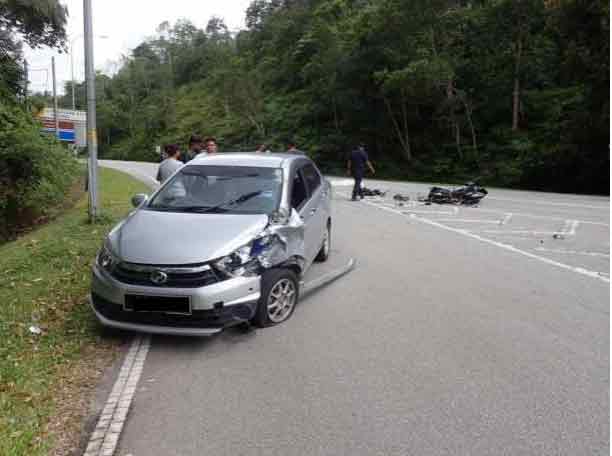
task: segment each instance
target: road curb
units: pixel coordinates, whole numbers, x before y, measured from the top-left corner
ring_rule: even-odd
[[[90,437],[84,456],[112,456],[116,448],[128,414],[135,391],[143,369],[145,360],[150,346],[150,336],[139,336],[134,338],[122,364],[120,371],[98,420],[95,428]]]

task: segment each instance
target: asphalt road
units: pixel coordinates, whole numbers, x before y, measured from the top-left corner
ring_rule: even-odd
[[[366,182],[367,187],[390,190],[385,198],[352,203],[347,198],[350,188],[343,179],[335,179],[333,254],[337,258],[355,256],[358,266],[348,275],[305,298],[286,324],[245,334],[233,330],[211,339],[154,337],[117,454],[138,456],[177,455],[594,455],[609,454],[609,225],[610,209],[609,198],[492,189],[480,207],[455,209],[444,206],[426,206],[413,201],[397,207],[391,198],[397,191],[414,197],[428,190],[425,184]],[[154,164],[112,164],[144,179],[155,171]]]

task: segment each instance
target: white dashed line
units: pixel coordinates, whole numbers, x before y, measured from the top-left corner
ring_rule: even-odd
[[[562,231],[549,231],[527,230],[506,230],[502,231],[498,230],[482,230],[478,232],[489,234],[524,234],[536,236],[552,236],[561,234],[567,235],[569,234]]]
[[[460,219],[450,218],[448,219],[434,219],[438,222],[451,222],[470,223],[495,224],[499,224],[500,222],[496,220],[470,219]]]
[[[451,227],[426,218],[411,214],[411,219],[452,232],[477,240],[481,242],[493,245],[508,251],[522,255],[562,269],[567,270],[582,275],[597,279],[607,283],[610,282],[609,278],[598,272],[585,269],[585,268],[572,266],[552,260],[548,258],[531,253],[517,248],[511,245],[507,244],[480,236],[464,229],[460,229]],[[400,215],[404,215],[401,211],[378,205],[364,200],[365,204]]]
[[[514,202],[526,204],[532,204],[554,206],[576,207],[578,208],[595,209],[610,210],[610,206],[599,206],[587,205],[575,203],[571,203],[553,202],[533,200],[524,200],[508,198],[493,197],[489,197],[486,199],[490,200],[501,201]]]
[[[585,251],[568,250],[560,249],[550,249],[539,247],[534,250],[545,252],[558,253],[565,254],[582,255],[598,257],[610,258],[610,254],[608,253],[593,252]]]
[[[104,408],[99,418],[95,429],[91,435],[84,456],[112,456],[116,448],[139,380],[150,345],[150,336],[136,336],[132,342]]]

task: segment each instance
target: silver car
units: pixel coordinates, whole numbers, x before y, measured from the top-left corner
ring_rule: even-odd
[[[283,322],[291,316],[298,300],[302,278],[314,261],[326,261],[330,252],[331,228],[331,187],[311,160],[303,156],[279,154],[251,154],[233,153],[196,158],[181,168],[150,197],[141,193],[133,197],[134,211],[110,231],[93,267],[90,302],[96,316],[103,325],[142,332],[187,335],[212,335],[231,325],[250,321],[261,327]]]

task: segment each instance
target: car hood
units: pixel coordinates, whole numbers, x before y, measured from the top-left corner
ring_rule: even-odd
[[[137,210],[109,233],[110,248],[123,261],[132,263],[164,265],[179,265],[206,262],[226,255],[249,242],[264,230],[268,223],[268,215],[220,214],[199,214],[164,212],[149,210]]]

